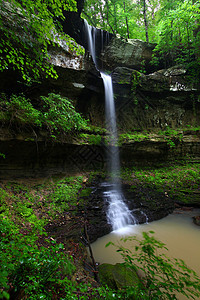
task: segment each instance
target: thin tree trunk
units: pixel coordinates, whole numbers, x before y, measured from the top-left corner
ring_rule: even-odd
[[[145,28],[146,42],[149,43],[148,29],[148,25],[146,11],[146,0],[143,0],[143,12],[144,20]]]
[[[117,15],[116,7],[116,4],[114,2],[114,17],[115,31],[117,35],[118,29],[116,17]]]
[[[113,33],[115,36],[115,32],[111,25],[110,26],[109,19],[109,8],[108,1],[106,0],[107,12],[106,16],[107,22]]]
[[[128,20],[127,16],[126,17],[126,21],[127,33],[127,37],[129,40],[130,36],[129,27]],[[124,0],[123,5],[124,3],[124,12],[126,15],[126,5]]]

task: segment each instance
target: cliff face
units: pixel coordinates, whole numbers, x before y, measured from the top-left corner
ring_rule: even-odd
[[[149,136],[141,141],[122,142],[121,151],[121,158],[124,165],[131,161],[137,161],[143,163],[147,161],[165,160],[184,157],[187,155],[199,158],[200,152],[200,140],[199,131],[185,131],[185,129],[197,128],[200,124],[200,92],[199,85],[193,81],[184,67],[180,66],[153,72],[154,68],[150,64],[154,45],[150,45],[138,40],[126,41],[109,35],[108,41],[102,49],[99,43],[98,57],[101,67],[111,71],[114,89],[118,127],[120,132],[147,131]],[[19,82],[19,77],[16,72],[8,70],[0,74],[0,88],[2,92],[14,93],[23,92],[33,100],[37,100],[39,96],[48,94],[50,92],[58,93],[73,100],[77,110],[90,120],[91,124],[104,127],[104,92],[103,83],[99,73],[95,68],[90,55],[88,54],[84,32],[84,23],[80,16],[83,1],[78,1],[78,13],[66,13],[67,20],[63,25],[63,29],[86,48],[86,54],[78,57],[61,39],[55,47],[49,47],[50,61],[54,66],[58,75],[58,79],[42,79],[40,83],[35,83],[28,87]],[[43,176],[47,174],[59,172],[78,172],[85,169],[105,168],[107,148],[103,141],[100,145],[84,145],[79,141],[65,140],[62,145],[57,143],[50,143],[43,132],[39,131],[36,138],[34,132],[12,131],[1,123],[0,141],[0,152],[5,154],[6,158],[0,157],[0,176]],[[176,148],[170,148],[169,141],[155,134],[168,128],[179,130],[181,137],[175,140]],[[99,30],[97,34],[97,45],[102,37],[106,39],[107,33]],[[138,71],[145,68],[147,76]]]

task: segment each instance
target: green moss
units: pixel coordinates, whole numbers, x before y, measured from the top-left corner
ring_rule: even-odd
[[[147,135],[144,131],[143,133],[141,132],[135,132],[137,131],[130,133],[124,133],[119,135],[119,145],[122,145],[124,143],[135,142],[144,141],[142,140],[147,140],[148,138],[148,133]]]
[[[86,188],[84,189],[80,192],[79,197],[87,197],[91,194],[92,190],[92,188]]]
[[[99,272],[100,280],[103,285],[107,285],[109,287],[113,289],[120,289],[124,287],[133,286],[133,287],[139,284],[140,280],[136,272],[136,270],[128,268],[125,264],[121,263],[119,263],[115,265],[109,264],[103,264],[99,266]]]
[[[84,144],[87,143],[85,144],[96,145],[100,145],[102,141],[102,136],[98,134],[93,134],[81,133],[78,137],[79,142]]]
[[[137,188],[137,186],[141,185],[144,187],[156,189],[157,191],[166,192],[173,200],[189,204],[196,204],[200,205],[199,189],[200,183],[200,164],[187,163],[182,165],[173,163],[172,165],[156,167],[137,168],[135,167],[131,169],[122,170],[122,176],[123,180],[133,182],[131,189]]]

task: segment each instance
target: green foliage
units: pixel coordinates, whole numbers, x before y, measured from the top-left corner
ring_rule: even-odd
[[[33,124],[37,126],[41,126],[42,124],[40,117],[41,117],[41,113],[36,109],[34,108],[29,99],[27,99],[22,95],[11,95],[9,99],[7,100],[5,95],[3,94],[0,99],[0,106],[2,110],[4,113],[4,115],[2,115],[2,121],[9,120],[11,123],[16,121],[22,123]]]
[[[21,299],[84,299],[120,299],[121,295],[118,296],[115,291],[102,287],[94,288],[88,283],[81,283],[79,277],[76,282],[74,271],[78,272],[71,257],[68,254],[67,243],[64,245],[58,242],[50,236],[47,237],[47,233],[44,228],[45,222],[51,222],[60,215],[62,218],[64,210],[68,212],[67,217],[70,218],[70,211],[75,208],[78,198],[79,192],[82,187],[83,177],[79,176],[77,177],[67,177],[53,182],[52,179],[42,183],[39,181],[24,184],[14,181],[2,184],[0,198],[0,246],[1,250],[0,255],[0,299],[20,298]],[[82,189],[82,196],[85,197],[91,191]],[[71,248],[70,254],[76,252],[76,249]],[[73,215],[72,223],[77,221]],[[63,202],[67,205],[62,207]],[[77,261],[79,256],[75,256]],[[35,216],[31,219],[31,215]]]
[[[57,217],[59,213],[76,204],[78,193],[82,186],[83,176],[77,177],[69,177],[61,179],[54,183],[50,181],[31,186],[22,184],[18,182],[10,182],[2,185],[0,197],[0,246],[1,250],[0,257],[1,262],[0,269],[0,299],[4,297],[9,300],[9,294],[12,293],[12,297],[21,293],[29,299],[49,299],[60,294],[64,296],[78,293],[76,283],[71,281],[71,276],[75,269],[71,258],[67,255],[63,245],[57,243],[52,239],[46,238],[47,234],[44,227],[53,217]],[[42,210],[42,215],[37,213]],[[89,289],[87,285],[83,289]],[[71,297],[65,299],[73,299]],[[42,241],[42,246],[39,242]]]
[[[138,132],[135,131],[135,132],[126,133],[122,134],[119,135],[119,145],[123,144],[124,143],[137,142],[142,141],[148,139],[148,135],[144,133]]]
[[[87,143],[93,145],[100,145],[102,141],[102,136],[97,134],[91,134],[81,133],[79,136],[79,138],[84,142],[82,143]]]
[[[157,43],[155,50],[155,54],[152,63],[158,65],[160,62],[165,63],[166,67],[177,64],[186,64],[193,79],[199,80],[200,50],[200,8],[199,1],[195,0],[159,0],[134,0],[136,1],[122,0],[118,1],[114,0],[99,1],[91,0],[86,0],[83,12],[83,15],[91,25],[95,26],[119,35],[125,38],[148,40],[150,42]],[[143,67],[143,72],[145,71]]]
[[[66,211],[73,206],[77,204],[77,196],[80,189],[81,189],[83,177],[81,176],[80,176],[75,179],[73,177],[69,178],[66,178],[58,182],[56,186],[51,193],[48,198],[48,201],[50,201],[53,210],[59,211],[61,212]]]
[[[176,143],[177,141],[181,141],[183,137],[183,133],[170,128],[171,127],[167,127],[166,130],[160,131],[158,133],[159,135],[164,136],[164,138],[167,142],[167,143],[170,148],[174,148],[176,147]]]
[[[159,51],[159,55],[164,57],[168,64],[183,63],[187,63],[195,68],[200,64],[199,58],[200,52],[199,53],[200,45],[199,25],[200,19],[200,9],[198,1],[192,1],[189,0],[181,2],[181,1],[176,3],[175,7],[171,8],[165,9],[165,17],[161,14],[157,28],[158,38],[158,44],[155,49],[155,51]],[[196,75],[197,79],[198,78],[199,71]],[[195,65],[194,63],[194,59],[196,59]]]
[[[73,105],[69,99],[56,94],[51,93],[47,97],[43,96],[40,97],[41,104],[39,109],[34,107],[30,99],[26,99],[24,95],[13,95],[7,100],[5,95],[1,95],[0,102],[0,107],[2,110],[2,114],[0,117],[0,121],[3,122],[9,121],[10,124],[14,123],[18,123],[18,125],[28,125],[38,127],[43,127],[48,129],[53,138],[57,136],[55,135],[63,134],[86,128],[87,128],[87,122],[75,109]]]
[[[200,184],[200,168],[199,164],[188,163],[181,165],[174,162],[172,165],[155,167],[137,168],[129,169],[122,171],[122,176],[124,180],[131,180],[136,179],[139,185],[150,188],[165,192],[167,196],[169,196],[175,200],[173,201],[179,201],[189,203],[199,203],[199,197],[198,192]]]
[[[135,72],[132,72],[131,77],[131,91],[134,93],[136,89],[140,82],[141,74],[141,73],[137,71],[133,71]]]
[[[28,234],[24,235],[20,234],[19,228],[10,220],[8,218],[0,216],[1,221],[0,224],[0,235],[1,233],[0,245],[2,250],[0,254],[1,261],[0,270],[1,274],[0,281],[1,286],[0,293],[0,299],[4,296],[9,300],[9,287],[16,295],[22,291],[31,299],[50,299],[55,286],[59,284],[64,278],[69,279],[75,269],[69,258],[64,251],[64,245],[46,241],[48,244],[48,248],[42,247],[39,248],[35,243],[36,238]],[[13,289],[9,284],[11,281]]]
[[[37,80],[43,71],[48,76],[57,77],[56,73],[52,66],[48,62],[49,58],[48,51],[48,46],[54,44],[61,38],[66,40],[70,47],[69,37],[61,33],[61,26],[57,19],[64,19],[63,10],[71,11],[76,9],[76,4],[75,0],[59,0],[49,1],[17,0],[11,0],[7,2],[0,0],[0,26],[1,30],[0,55],[0,71],[3,71],[12,68],[19,71],[25,81]]]
[[[78,112],[76,112],[74,107],[70,100],[66,98],[59,96],[61,95],[51,93],[47,97],[41,96],[41,100],[42,100],[44,104],[43,105],[44,110],[43,115],[43,120],[44,124],[48,127],[51,132],[55,131],[60,132],[67,132],[73,130],[78,130],[82,128],[82,129],[87,127],[87,121],[84,119],[82,117]]]
[[[134,251],[122,246],[115,245],[111,242],[107,244],[107,246],[111,244],[118,248],[117,252],[120,252],[127,266],[127,267],[142,271],[143,275],[141,278],[143,285],[139,285],[137,292],[143,290],[143,296],[141,298],[141,294],[135,295],[136,292],[133,291],[133,295],[138,299],[179,299],[177,293],[181,294],[190,299],[195,299],[195,297],[200,297],[200,279],[195,272],[186,265],[183,260],[177,259],[172,259],[167,256],[164,251],[168,250],[164,244],[158,240],[152,235],[155,232],[151,231],[149,232],[143,232],[143,239],[141,240],[135,236],[121,239],[123,242],[130,241],[138,243],[134,247]]]
[[[6,156],[5,155],[5,154],[0,152],[0,159],[2,157],[4,160]]]

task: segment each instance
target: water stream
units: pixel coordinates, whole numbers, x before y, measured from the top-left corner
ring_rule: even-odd
[[[109,141],[107,146],[108,150],[107,152],[108,154],[108,172],[111,177],[110,188],[104,192],[104,200],[108,202],[107,219],[108,223],[111,224],[113,230],[116,230],[125,226],[129,224],[136,224],[136,221],[134,217],[131,213],[124,201],[125,199],[123,193],[121,189],[120,179],[120,167],[118,143],[118,139],[116,121],[115,105],[114,100],[112,81],[112,77],[100,71],[103,81],[104,85],[105,95],[106,127],[109,134]],[[98,66],[96,56],[96,49],[95,45],[96,39],[96,29],[91,26],[85,20],[85,31],[87,36],[88,44],[88,48],[95,64],[95,65],[98,70]]]
[[[192,216],[200,214],[200,210],[185,212],[176,212],[161,220],[141,225],[136,225],[137,221],[132,214],[125,203],[125,199],[121,187],[119,170],[120,170],[119,150],[117,146],[118,137],[117,132],[115,108],[113,93],[112,80],[111,76],[107,75],[103,72],[100,73],[104,83],[106,115],[106,128],[109,133],[108,156],[108,171],[111,175],[111,179],[110,182],[104,183],[105,187],[104,198],[108,203],[107,220],[112,226],[113,231],[109,234],[99,239],[94,243],[92,244],[92,248],[95,260],[100,263],[114,263],[123,262],[123,259],[119,252],[112,246],[105,248],[106,244],[111,241],[124,246],[134,251],[134,245],[127,242],[123,244],[120,240],[123,237],[136,235],[138,238],[142,237],[142,232],[153,230],[155,233],[155,237],[165,243],[169,251],[166,255],[173,258],[179,258],[184,260],[187,265],[195,271],[200,277],[200,263],[199,259],[200,247],[200,228],[192,223]],[[97,69],[98,69],[95,46],[96,33],[96,29],[92,27],[85,21],[85,29],[88,39],[88,47]],[[182,300],[187,298],[181,295],[178,299]],[[102,39],[103,41],[103,34],[101,33]],[[148,222],[147,215],[146,218]]]

